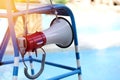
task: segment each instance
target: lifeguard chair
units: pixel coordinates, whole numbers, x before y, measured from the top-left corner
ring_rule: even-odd
[[[68,66],[62,65],[57,63],[47,62],[47,61],[44,63],[52,66],[54,66],[65,69],[69,70],[72,72],[62,74],[48,79],[46,80],[57,80],[76,74],[78,74],[78,80],[81,80],[81,67],[79,61],[80,58],[78,48],[78,41],[77,37],[76,26],[74,16],[71,10],[67,7],[65,5],[59,4],[52,5],[52,8],[51,5],[42,6],[35,8],[27,10],[24,10],[20,11],[16,9],[14,2],[14,0],[2,0],[0,3],[0,9],[4,9],[8,12],[4,13],[0,13],[0,17],[3,18],[7,18],[8,20],[8,28],[5,34],[2,42],[0,46],[0,66],[2,66],[6,64],[9,64],[14,63],[13,70],[13,80],[17,80],[18,75],[19,63],[20,62],[21,62],[23,61],[19,59],[19,50],[17,41],[14,28],[16,21],[18,16],[24,16],[26,13],[31,14],[35,13],[40,14],[54,14],[53,8],[53,6],[55,10],[56,9],[58,13],[56,14],[64,16],[69,16],[70,18],[74,35],[73,39],[74,43],[75,53],[76,57],[75,55],[77,67],[76,68]],[[8,42],[10,38],[11,37],[13,45],[14,51],[14,60],[10,61],[2,61],[2,59],[4,55]],[[30,57],[23,60],[33,62],[35,61],[36,62],[41,62],[41,60],[37,60],[33,58],[32,57],[31,55]],[[34,71],[32,68],[31,71],[32,75],[34,75]],[[23,19],[24,21],[24,18]]]

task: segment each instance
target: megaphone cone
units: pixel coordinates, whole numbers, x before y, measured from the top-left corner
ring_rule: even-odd
[[[72,27],[68,20],[64,18],[60,17],[54,19],[53,20],[50,25],[50,29],[49,27],[48,29],[43,31],[43,32],[46,37],[46,44],[50,44],[53,43],[62,48],[66,48],[70,46],[72,44],[73,40],[73,32]]]

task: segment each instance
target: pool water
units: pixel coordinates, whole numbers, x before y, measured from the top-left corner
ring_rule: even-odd
[[[120,47],[113,47],[109,48],[101,50],[92,49],[84,50],[80,50],[80,60],[82,71],[82,79],[85,80],[120,80],[120,75],[119,77],[120,71],[120,63],[119,65],[120,59]],[[75,55],[73,50],[69,50],[69,51],[56,52],[52,53],[53,52],[47,52],[46,62],[47,61],[53,62],[70,66],[75,67],[76,67]],[[62,69],[47,65],[45,65],[45,68],[41,76],[35,80],[45,80],[51,77],[62,74],[70,71],[63,69]],[[12,72],[13,64],[8,65],[2,66],[0,68],[0,80],[11,80],[12,78]],[[24,66],[21,62],[19,65],[19,69],[18,80],[30,80],[26,78],[23,71],[24,70]],[[77,75],[75,75],[68,77],[61,80],[77,80]],[[4,60],[9,60],[13,59],[13,55],[9,54],[7,54],[4,56]],[[40,63],[35,63],[34,61],[33,65],[34,64],[35,71],[36,73],[38,69],[39,71],[40,65],[39,67]],[[40,53],[38,56],[39,60],[41,57]],[[28,61],[27,63],[26,61],[27,65],[29,65]]]

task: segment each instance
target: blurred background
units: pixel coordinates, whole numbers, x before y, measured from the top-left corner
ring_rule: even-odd
[[[69,7],[72,11],[74,15],[76,24],[78,38],[80,55],[81,55],[81,61],[83,80],[119,80],[120,78],[119,76],[120,72],[119,73],[120,67],[119,63],[120,59],[120,36],[119,38],[120,32],[120,0],[53,0],[53,4],[64,4]],[[50,27],[50,23],[55,16],[54,15],[38,14],[31,14],[27,16],[28,18],[28,31],[29,33],[33,33],[37,31],[41,31]],[[61,63],[76,66],[76,64],[73,59],[73,56],[69,55],[73,52],[74,49],[72,44],[72,46],[66,50],[69,52],[65,52],[66,49],[64,50],[52,46],[45,46],[45,50],[50,53],[53,52],[53,53],[58,52],[57,54],[48,54],[48,56],[47,61],[51,60],[55,62],[60,62],[60,58],[65,61],[61,62]],[[22,36],[24,33],[23,23],[21,17],[19,17],[16,23],[15,29],[17,37]],[[50,4],[50,0],[30,0],[30,4],[29,8],[32,8],[44,5],[48,5]],[[8,24],[6,19],[0,19],[0,44],[6,31],[7,27]],[[0,75],[4,77],[0,77],[0,80],[7,80],[6,75],[7,74],[8,76],[12,76],[11,74],[12,70],[8,72],[4,71],[13,67],[11,66],[4,66],[6,67],[1,67],[0,72],[4,73]],[[16,2],[15,4],[17,9],[22,10],[26,9],[26,4],[27,0],[15,0]],[[56,72],[51,74],[46,75],[45,73],[49,73],[51,69],[51,68],[47,67],[47,71],[46,69],[44,74],[43,72],[42,79],[40,78],[37,80],[46,80],[43,78],[49,77],[53,74],[56,74],[60,72],[55,69],[52,69]],[[7,48],[6,53],[13,53],[13,49],[11,39],[10,41]],[[19,65],[22,66],[20,69],[21,76],[20,74],[19,78],[20,80],[25,79],[23,80],[27,80],[24,75],[22,71],[23,71],[23,66],[22,64]],[[78,80],[73,75],[72,79],[71,77],[63,80]],[[11,55],[6,55],[8,56],[3,58],[8,60],[13,58],[8,57]],[[59,54],[59,56],[58,57],[59,50],[63,52],[63,54]],[[69,64],[66,60],[67,57],[69,61]],[[69,21],[69,17],[64,17],[67,18]],[[65,53],[64,58],[62,55]],[[37,65],[36,68],[40,68]]]
[[[79,45],[81,49],[103,49],[114,46],[119,46],[120,44],[120,38],[118,37],[120,33],[120,27],[119,29],[120,23],[120,1],[118,0],[53,0],[53,4],[64,4],[70,8],[73,11],[76,23],[77,30],[79,42]],[[28,31],[29,33],[33,33],[36,31],[41,31],[49,27],[50,23],[55,16],[48,15],[42,14],[31,14],[27,16],[28,24],[27,22],[28,27]],[[17,37],[18,36],[22,36],[24,33],[24,31],[22,19],[21,17],[18,17],[15,28]],[[50,4],[50,0],[29,0],[30,3],[29,8],[32,8],[44,5],[48,5]],[[26,5],[27,0],[15,0],[15,4],[17,9],[19,10],[23,10],[26,9],[27,3]],[[2,33],[1,35],[1,39],[0,44],[6,30],[6,27],[2,28],[4,27],[1,26],[2,29],[0,29]],[[2,26],[6,26],[7,25],[7,21],[4,20],[6,19],[1,19],[1,25],[4,24],[6,24]],[[11,40],[9,44],[10,45],[12,45]]]
[[[120,33],[119,30],[120,30],[119,25],[120,27],[120,1],[118,0],[53,0],[53,4],[58,4],[56,3],[64,4],[70,8],[73,11],[76,23],[77,30],[79,42],[79,45],[81,49],[89,49],[87,48],[94,49],[103,49],[114,46],[119,46],[120,44],[120,38],[118,37]],[[29,29],[29,33],[35,32],[36,30],[40,30],[40,31],[45,29],[49,27],[51,20],[56,16],[36,14],[30,14],[32,15],[28,15],[28,25],[27,23]],[[30,7],[28,8],[32,8],[44,5],[48,5],[50,4],[50,0],[30,0]],[[16,35],[19,36],[23,34],[24,32],[23,26],[23,22],[22,21],[20,16],[17,22],[15,27],[16,33]],[[26,3],[24,3],[28,0],[16,0],[16,5],[17,9],[26,9]],[[34,19],[34,23],[33,21]]]

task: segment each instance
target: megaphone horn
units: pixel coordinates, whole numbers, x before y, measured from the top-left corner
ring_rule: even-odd
[[[45,35],[47,40],[46,43],[46,44],[50,44],[53,43],[60,47],[61,48],[66,48],[70,46],[72,44],[73,40],[73,32],[72,27],[68,20],[62,17],[60,17],[53,19],[53,20],[50,25],[50,29],[49,27],[48,29],[43,31],[44,35]]]

